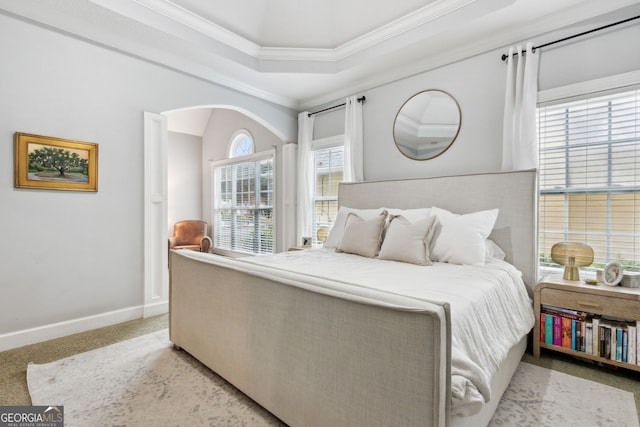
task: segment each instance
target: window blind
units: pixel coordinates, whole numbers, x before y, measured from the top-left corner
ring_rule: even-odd
[[[615,93],[599,94],[566,100],[560,103],[542,106],[537,109],[539,154],[539,184],[540,189],[539,208],[539,246],[541,267],[554,266],[550,256],[551,247],[557,242],[568,241],[588,244],[594,251],[595,261],[587,270],[601,268],[609,262],[618,260],[626,270],[640,270],[640,89],[628,88]]]
[[[313,201],[313,231],[313,241],[316,245],[320,243],[317,237],[319,229],[323,229],[330,230],[336,218],[338,209],[338,184],[343,181],[344,161],[344,146],[333,147],[314,150],[313,153],[314,175],[315,179]]]
[[[257,254],[266,254],[274,252],[274,221],[273,214],[274,192],[274,179],[273,156],[267,158],[238,162],[214,166],[214,207],[213,211],[214,225],[214,248],[218,249]]]

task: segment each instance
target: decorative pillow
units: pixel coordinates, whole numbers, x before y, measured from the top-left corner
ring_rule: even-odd
[[[505,260],[506,254],[494,241],[490,239],[485,239],[485,259],[492,259]]]
[[[433,235],[436,218],[431,216],[426,218],[421,219],[415,222],[411,222],[403,216],[399,215],[390,216],[386,232],[378,258],[381,259],[397,261],[422,265],[432,265],[429,253],[429,247],[431,239]]]
[[[403,216],[407,220],[412,223],[414,223],[420,220],[425,219],[430,217],[430,208],[399,209],[397,208],[385,208],[388,213],[387,222],[385,226],[385,230],[383,232],[383,242],[384,242],[387,230],[389,226],[391,218],[397,216]]]
[[[335,222],[323,246],[326,248],[336,248],[341,241],[344,231],[348,214],[350,213],[354,213],[359,217],[365,220],[375,218],[384,210],[383,208],[371,209],[357,209],[341,206],[339,209]]]
[[[353,213],[349,213],[342,238],[336,249],[336,252],[343,252],[350,253],[372,258],[378,255],[380,248],[382,237],[382,233],[386,220],[387,212],[383,210],[378,216],[372,219],[365,220]]]
[[[485,241],[493,229],[499,210],[497,209],[483,211],[462,215],[452,213],[444,209],[433,207],[430,212],[438,219],[439,224],[432,240],[431,254],[432,260],[457,264],[484,266],[485,262]]]

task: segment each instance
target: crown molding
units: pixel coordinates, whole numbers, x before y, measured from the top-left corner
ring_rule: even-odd
[[[88,0],[121,14],[135,5],[140,6],[218,43],[247,56],[234,58],[227,54],[228,58],[259,72],[279,73],[298,72],[326,74],[334,74],[357,65],[370,54],[380,54],[427,38],[440,31],[444,31],[455,19],[465,21],[473,18],[475,8],[481,7],[485,14],[488,10],[498,11],[513,4],[514,0],[437,0],[415,11],[334,48],[298,48],[261,46],[206,19],[201,17],[169,0]],[[549,29],[567,25],[567,22],[575,22],[613,10],[610,3],[616,3],[616,8],[637,3],[637,0],[615,0],[606,2],[590,2],[590,6],[579,9],[572,8],[570,13],[561,13],[544,20],[536,20],[532,25],[526,25],[527,31],[523,38],[531,34],[542,34]],[[136,19],[142,23],[153,18],[137,15]],[[514,41],[514,36],[504,37],[507,43]],[[519,27],[513,33],[523,33]],[[181,37],[190,37],[183,33]]]
[[[131,0],[134,2],[152,11],[160,14],[192,29],[200,33],[216,40],[255,58],[259,56],[262,47],[233,32],[226,29],[191,12],[174,3],[169,0]]]
[[[267,61],[293,61],[316,62],[335,62],[338,60],[335,49],[311,48],[293,48],[271,47],[262,47],[256,57],[257,59]]]
[[[411,31],[428,24],[475,3],[481,0],[437,0],[409,14],[334,48],[298,48],[261,46],[246,39],[177,5],[169,0],[130,0],[154,12],[162,15],[243,53],[251,56],[258,60],[277,61],[334,62],[342,60]],[[505,0],[494,0],[504,4]],[[515,0],[506,0],[509,4]]]
[[[383,42],[394,38],[423,26],[472,4],[479,0],[442,0],[435,1],[411,13],[373,30],[368,33],[343,44],[334,49],[335,55],[337,60],[345,59],[360,52],[371,48]]]
[[[423,60],[404,65],[400,65],[385,72],[377,73],[368,78],[358,79],[356,83],[348,87],[325,92],[320,96],[306,98],[299,103],[299,110],[311,109],[357,93],[360,93],[441,67],[478,55],[503,49],[507,46],[526,40],[536,38],[535,43],[544,43],[546,38],[553,39],[548,34],[565,29],[573,25],[634,5],[638,5],[638,0],[613,0],[606,2],[592,2],[587,6],[579,9],[575,8],[554,14],[546,19],[535,22],[509,30],[503,30],[488,36],[479,37],[475,40],[452,49],[425,56]],[[500,61],[500,53],[496,52],[496,61]],[[568,31],[575,32],[574,28]]]
[[[162,46],[151,46],[142,39],[126,39],[122,33],[103,32],[89,21],[78,20],[54,8],[51,2],[0,0],[0,13],[29,21],[54,30],[69,34],[93,44],[128,54],[159,65],[298,111],[326,104],[353,94],[363,92],[480,54],[495,51],[496,63],[500,62],[500,50],[519,41],[536,38],[535,43],[545,42],[569,32],[574,33],[577,27],[591,27],[600,16],[634,5],[640,6],[639,0],[586,1],[582,7],[575,7],[536,19],[514,28],[496,28],[489,32],[480,33],[472,31],[474,37],[447,49],[432,45],[413,57],[420,59],[414,63],[400,63],[370,75],[355,67],[340,69],[336,55],[331,49],[258,48],[259,65],[266,63],[271,58],[285,57],[290,62],[274,60],[273,68],[247,66],[224,56],[219,52],[205,52],[203,44],[215,41],[199,32],[199,52],[164,51]],[[187,11],[175,11],[180,8],[167,0],[65,0],[66,7],[71,8],[92,3],[116,13],[134,8],[138,18],[149,10],[146,5],[157,7],[167,13],[181,13],[188,20],[194,17]],[[299,73],[315,73],[307,86],[325,89],[298,94],[281,95],[271,82],[280,82],[288,76],[282,74],[283,69],[309,65]],[[186,30],[177,35],[171,34],[182,42],[189,42],[189,37],[196,36],[194,29],[174,21],[176,27],[181,26]],[[355,58],[359,63],[350,65],[369,65],[376,59],[371,56]],[[232,73],[239,64],[248,67],[240,73]],[[458,29],[483,27],[475,22]],[[156,15],[156,21],[174,19],[163,15]],[[208,21],[195,23],[196,19],[189,22],[206,27]],[[411,32],[409,23],[405,22],[405,34]],[[473,6],[470,2],[465,9],[466,14]],[[245,48],[256,53],[255,45]],[[325,72],[312,71],[324,67]],[[313,58],[322,58],[314,63]]]
[[[231,89],[296,111],[299,107],[299,101],[294,98],[263,89],[253,84],[246,83],[228,73],[220,72],[209,64],[195,60],[185,55],[149,46],[139,40],[111,35],[107,32],[97,31],[87,22],[69,18],[63,13],[57,13],[56,9],[38,3],[25,1],[4,3],[0,1],[0,14],[23,20],[49,30],[68,35],[94,45],[130,56]],[[89,0],[90,2],[101,6],[101,0]],[[109,0],[113,5],[119,0]],[[124,0],[130,4],[130,0]]]

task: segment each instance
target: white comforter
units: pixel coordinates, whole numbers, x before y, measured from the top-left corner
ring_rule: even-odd
[[[303,278],[314,287],[335,295],[390,305],[403,309],[421,309],[423,302],[450,304],[452,340],[452,406],[454,415],[471,415],[478,412],[484,402],[491,400],[490,381],[505,359],[510,348],[532,329],[534,322],[532,306],[519,271],[504,261],[492,260],[483,267],[463,266],[437,262],[432,266],[419,266],[411,264],[373,259],[321,249],[303,251],[286,252],[271,256],[242,258],[233,260],[187,251],[192,257],[269,277],[276,276],[298,282]]]

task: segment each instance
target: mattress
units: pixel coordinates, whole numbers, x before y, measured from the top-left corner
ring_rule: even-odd
[[[417,311],[426,310],[434,304],[450,304],[452,340],[452,355],[451,378],[453,415],[472,415],[480,411],[484,403],[492,400],[490,383],[510,351],[533,327],[534,315],[531,302],[520,273],[514,266],[497,259],[489,259],[483,267],[437,263],[430,266],[421,266],[399,262],[367,258],[326,249],[311,249],[264,256],[232,259],[194,252],[187,254],[192,257],[242,271],[320,292],[365,303],[387,306],[395,309]]]

